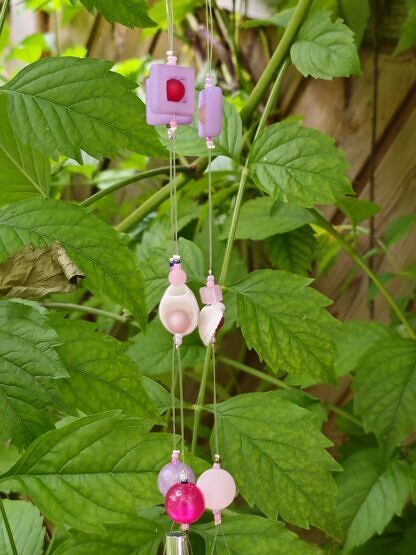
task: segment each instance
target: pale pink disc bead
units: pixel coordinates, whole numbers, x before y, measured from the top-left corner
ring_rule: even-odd
[[[194,484],[190,482],[174,484],[167,492],[165,500],[165,508],[168,515],[174,522],[184,525],[188,525],[199,520],[205,509],[205,504],[203,495],[200,489]]]
[[[166,318],[168,326],[172,333],[178,334],[182,334],[186,332],[186,331],[190,325],[190,317],[185,311],[181,310],[176,310],[168,314]]]
[[[234,480],[230,473],[220,467],[220,465],[216,463],[213,467],[202,474],[197,481],[197,485],[202,492],[205,500],[206,507],[214,512],[223,510],[232,503],[236,496],[236,485]]]

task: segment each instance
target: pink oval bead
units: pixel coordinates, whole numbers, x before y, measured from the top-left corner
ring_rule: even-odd
[[[184,472],[189,483],[190,482],[195,483],[195,476],[193,470],[187,465],[182,462],[170,462],[164,466],[159,473],[157,481],[158,486],[159,490],[164,497],[171,487],[181,481],[181,474]]]
[[[166,495],[165,504],[165,508],[168,515],[174,522],[181,524],[190,524],[197,521],[202,515],[205,509],[205,503],[203,495],[200,489],[194,484],[190,482],[176,484],[170,488]]]
[[[179,264],[175,264],[175,265],[169,273],[168,278],[170,284],[179,286],[185,284],[187,280],[187,275],[185,271],[181,269],[181,265]]]
[[[190,319],[188,315],[185,311],[181,310],[176,310],[171,313],[167,315],[167,323],[170,330],[174,333],[179,333],[177,334],[185,333],[190,325]]]
[[[215,466],[214,467],[204,472],[198,479],[197,484],[204,496],[206,507],[207,508],[213,511],[219,511],[229,506],[235,498],[236,494],[236,487],[235,482],[230,473],[223,469]]]

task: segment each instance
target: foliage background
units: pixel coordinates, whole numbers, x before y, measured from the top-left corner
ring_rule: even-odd
[[[220,433],[225,464],[236,476],[241,496],[224,521],[224,535],[216,540],[217,553],[360,553],[413,553],[416,539],[412,493],[414,489],[415,355],[413,332],[415,163],[411,139],[416,129],[415,84],[413,2],[314,2],[309,27],[332,25],[323,8],[344,17],[360,46],[361,75],[348,79],[324,79],[358,72],[347,28],[341,30],[348,59],[312,66],[298,44],[311,39],[311,29],[301,31],[292,58],[300,71],[288,69],[267,124],[302,114],[304,125],[330,134],[345,151],[349,167],[327,138],[304,129],[296,118],[268,129],[249,153],[251,172],[236,232],[237,248],[231,258],[226,290],[227,320],[220,337]],[[161,500],[154,486],[157,469],[167,460],[171,446],[166,415],[170,400],[161,384],[169,387],[170,341],[154,317],[154,309],[165,286],[169,206],[159,201],[158,192],[167,180],[159,136],[144,127],[141,109],[131,91],[143,80],[152,59],[165,57],[164,4],[157,1],[148,14],[160,25],[142,31],[120,25],[151,25],[145,8],[134,15],[103,0],[82,2],[101,11],[90,15],[79,2],[32,0],[13,4],[12,20],[0,37],[3,92],[0,96],[1,202],[5,207],[0,214],[2,295],[38,298],[39,303],[20,304],[5,300],[1,303],[1,456],[3,511],[0,553],[13,553],[5,523],[11,527],[18,554],[156,553],[168,525],[156,506]],[[241,171],[263,103],[242,126],[237,111],[243,110],[289,20],[294,2],[275,2],[265,7],[249,2],[240,11],[216,10],[216,70],[228,98],[224,134],[217,145],[214,183],[218,236],[214,247],[221,262]],[[203,282],[206,269],[206,179],[194,157],[205,155],[204,145],[186,128],[179,140],[182,170],[189,180],[180,197],[181,248],[194,288]],[[175,2],[181,61],[195,65],[202,86],[205,67],[204,12],[200,2]],[[59,241],[78,268],[69,288],[66,272],[61,269],[56,291],[72,289],[72,293],[43,296],[27,289],[40,286],[33,274],[39,246]],[[185,343],[186,399],[194,403],[204,371],[204,353],[196,336]],[[270,173],[262,163],[262,155],[287,146],[287,155],[298,157],[300,171],[306,171],[299,190],[281,169],[282,151]],[[83,108],[75,115],[56,111],[43,97],[62,102],[51,62],[64,69],[67,90]],[[208,465],[211,415],[202,413],[194,467],[199,471]],[[214,533],[208,514],[205,523],[195,526],[194,553],[211,553]],[[10,294],[10,268],[20,268],[12,256],[30,243],[36,254],[22,256],[17,293]],[[109,72],[110,64],[47,59],[62,55],[113,60],[121,79]],[[336,302],[328,309],[345,324],[339,325],[322,310],[329,303],[308,286],[307,274],[316,279],[312,286]],[[111,133],[99,122],[114,112],[119,130]],[[197,411],[190,405],[186,417],[189,445]],[[42,58],[41,66],[25,80],[19,69]],[[348,190],[344,169],[360,199],[335,197]],[[299,151],[289,142],[290,134],[305,134]],[[312,206],[317,204],[332,225],[317,221]],[[146,335],[137,329],[145,324],[144,289],[150,321]],[[301,158],[309,147],[316,157],[312,168]],[[32,95],[23,118],[19,94]],[[142,181],[135,173],[151,169],[157,175]],[[377,273],[372,282],[357,261]],[[284,310],[268,313],[277,298]],[[46,81],[39,92],[37,79],[42,71]],[[301,348],[290,346],[295,337],[302,337]],[[111,226],[130,235],[122,240]],[[91,126],[83,111],[97,118]],[[211,401],[210,376],[205,400]],[[77,207],[81,202],[97,219]],[[244,443],[244,458],[236,447]]]

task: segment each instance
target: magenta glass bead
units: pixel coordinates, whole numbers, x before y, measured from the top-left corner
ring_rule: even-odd
[[[187,465],[183,463],[178,461],[169,463],[164,466],[159,473],[157,483],[159,490],[164,497],[172,486],[181,482],[181,475],[185,474],[188,481],[189,482],[195,483],[195,476],[193,470]]]
[[[203,495],[199,488],[194,483],[188,482],[176,484],[170,488],[166,495],[165,504],[165,508],[168,515],[174,522],[181,524],[190,524],[197,521],[202,515],[205,509],[205,503]]]

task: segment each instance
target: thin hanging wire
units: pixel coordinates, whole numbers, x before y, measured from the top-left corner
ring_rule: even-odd
[[[173,202],[174,224],[174,251],[176,255],[179,255],[178,229],[178,205],[177,196],[176,173],[176,130],[173,135],[172,142],[172,181],[171,181],[173,189]]]
[[[172,422],[173,446],[173,450],[175,450],[177,441],[176,438],[176,398],[175,394],[176,388],[176,383],[175,360],[175,353],[176,347],[173,339],[172,346],[172,360],[171,383],[171,400]]]
[[[185,462],[185,442],[184,419],[184,407],[183,384],[183,380],[182,363],[181,359],[180,348],[176,349],[177,354],[178,368],[179,387],[180,397],[180,419],[181,437],[181,441],[182,461]]]
[[[213,17],[212,4],[212,0],[206,0],[205,10],[206,12],[206,17],[207,39],[207,57],[208,75],[211,75],[212,71],[213,44]]]
[[[212,346],[212,364],[213,386],[213,402],[214,420],[214,424],[213,431],[214,437],[215,453],[219,455],[219,440],[218,433],[217,410],[217,398],[216,375],[216,364],[215,343]]]
[[[212,274],[213,258],[213,216],[212,193],[212,174],[211,170],[212,156],[212,151],[210,148],[208,151],[208,237],[209,263],[209,274]]]
[[[174,17],[173,0],[165,0],[165,5],[167,21],[168,46],[168,50],[173,53],[174,26]]]

